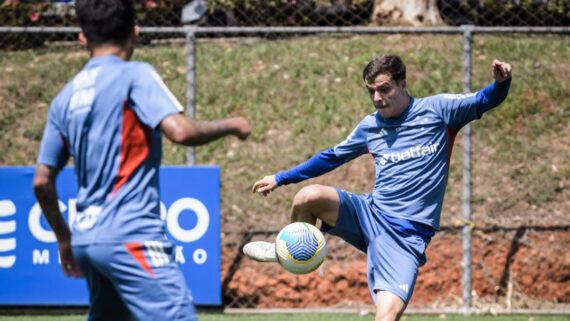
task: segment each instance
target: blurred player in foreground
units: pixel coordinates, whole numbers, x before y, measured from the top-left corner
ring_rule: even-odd
[[[204,144],[227,135],[234,135],[244,140],[251,132],[249,121],[239,117],[208,122],[194,121],[181,114],[183,108],[166,86],[152,66],[141,62],[130,62],[139,28],[134,25],[134,11],[130,0],[77,0],[76,10],[81,27],[80,40],[90,51],[91,58],[81,71],[63,89],[52,102],[41,144],[34,181],[34,191],[45,216],[57,238],[63,271],[68,276],[86,278],[90,294],[89,320],[197,320],[192,297],[177,263],[172,258],[173,244],[165,238],[164,222],[160,219],[160,202],[158,175],[161,158],[162,133],[173,142],[188,146]],[[77,201],[77,214],[70,231],[59,210],[55,183],[58,172],[66,163],[69,157],[73,156],[78,186]]]
[[[343,142],[314,156],[307,161],[291,169],[264,178],[254,183],[252,190],[266,196],[278,187],[321,175],[365,153],[369,153],[374,157],[376,169],[376,183],[371,194],[358,195],[333,187],[318,185],[310,185],[300,190],[294,198],[290,214],[292,221],[302,221],[315,224],[318,218],[322,221],[321,230],[340,237],[367,254],[367,274],[370,292],[376,305],[376,320],[398,320],[410,300],[417,277],[418,268],[426,263],[425,250],[431,238],[439,228],[440,215],[448,177],[449,164],[454,139],[458,131],[469,122],[480,117],[488,110],[498,105],[506,98],[511,82],[511,65],[496,60],[492,62],[492,74],[496,81],[477,93],[458,95],[443,94],[422,98],[411,97],[407,91],[405,65],[399,57],[394,55],[382,55],[370,62],[363,71],[363,76],[368,92],[376,111],[365,117]],[[265,242],[253,242],[245,245],[243,251],[248,257],[263,262],[276,262],[274,244]]]

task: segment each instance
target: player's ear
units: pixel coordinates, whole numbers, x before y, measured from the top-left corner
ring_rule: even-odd
[[[78,38],[81,43],[84,47],[88,47],[88,44],[87,39],[84,34],[83,32],[80,32],[78,36]]]
[[[138,25],[135,25],[133,30],[133,34],[136,38],[139,35],[140,29]]]

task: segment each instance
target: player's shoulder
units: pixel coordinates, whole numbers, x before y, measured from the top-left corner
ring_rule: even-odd
[[[64,86],[52,100],[50,108],[51,109],[63,108],[71,98],[73,94],[73,79],[64,85]]]
[[[143,74],[156,73],[156,71],[154,67],[150,64],[146,62],[140,61],[130,61],[126,62],[126,67],[128,71],[133,73],[136,74],[142,75]]]
[[[459,94],[447,93],[442,93],[437,95],[430,97],[430,103],[429,105],[437,108],[441,108],[445,109],[450,108],[456,108],[463,105],[473,103],[476,95],[476,93]]]
[[[127,70],[132,77],[135,82],[141,82],[149,84],[149,83],[157,83],[155,82],[161,83],[162,79],[154,67],[150,64],[146,62],[138,61],[129,61],[127,64]]]
[[[422,108],[436,107],[441,106],[445,106],[451,103],[457,102],[476,95],[476,93],[461,94],[443,93],[433,95],[415,99],[415,105],[419,106]]]
[[[428,103],[441,100],[446,93],[439,93],[441,94],[437,94],[423,97],[418,97],[414,98],[414,104],[419,105]]]
[[[441,100],[443,94],[435,94],[437,95],[425,96],[426,97],[413,98],[414,102],[413,104],[416,109],[419,107],[421,109],[429,108],[431,106],[437,105]]]
[[[474,92],[472,93],[456,94],[444,93],[437,95],[437,99],[446,100],[461,100],[463,99],[472,97],[476,95],[478,93]]]

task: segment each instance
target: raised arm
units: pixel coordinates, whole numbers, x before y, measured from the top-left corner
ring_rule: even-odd
[[[507,97],[512,77],[512,67],[507,63],[496,60],[494,60],[492,64],[492,73],[493,77],[496,81],[479,91],[476,96],[477,108],[477,113],[479,117],[485,112],[499,105]]]
[[[173,142],[187,146],[195,146],[205,144],[218,139],[227,135],[234,135],[241,139],[247,138],[251,132],[251,127],[248,121],[241,117],[236,117],[213,121],[196,121],[178,113],[166,116],[160,123],[160,130]]]

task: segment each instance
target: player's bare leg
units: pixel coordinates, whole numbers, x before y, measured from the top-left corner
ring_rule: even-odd
[[[317,218],[325,222],[332,227],[336,225],[340,203],[338,195],[335,189],[331,187],[320,185],[310,185],[300,190],[294,198],[290,214],[291,222],[306,222],[315,225]],[[277,258],[274,243],[260,241],[256,242],[251,242],[245,245],[242,252],[251,259],[261,262],[277,262]]]
[[[395,321],[399,320],[404,311],[406,306],[404,302],[401,298],[394,294],[390,292],[386,291],[376,291],[376,312],[375,321]]]
[[[315,225],[317,218],[325,222],[331,227],[336,226],[339,214],[340,200],[336,189],[328,186],[318,185],[311,185],[304,188],[295,195],[291,210],[291,222],[303,221]],[[376,291],[377,298],[376,313],[375,321],[398,321],[406,308],[405,302],[399,296],[387,291]]]
[[[338,218],[340,203],[337,191],[333,188],[329,186],[319,185],[315,184],[304,187],[295,195],[290,214],[291,222],[305,222],[314,225],[316,224],[316,220],[319,219],[325,222],[331,227],[335,227]]]

